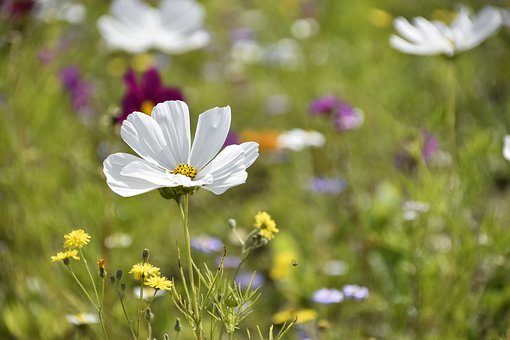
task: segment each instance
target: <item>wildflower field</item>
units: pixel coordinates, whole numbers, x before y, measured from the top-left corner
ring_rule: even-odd
[[[510,1],[230,0],[124,0],[102,1],[56,0],[0,0],[0,191],[0,339],[507,339],[510,334],[510,133]]]

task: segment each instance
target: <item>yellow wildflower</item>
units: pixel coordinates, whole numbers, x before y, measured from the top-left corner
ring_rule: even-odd
[[[67,248],[81,248],[90,242],[90,235],[85,232],[84,230],[80,229],[76,230],[74,230],[64,236],[65,240],[64,243],[64,247]]]
[[[317,319],[317,312],[312,309],[296,309],[292,308],[290,309],[285,309],[278,312],[274,314],[272,318],[272,322],[276,324],[282,324],[286,322],[290,322],[296,320],[296,323],[303,323]]]
[[[169,280],[165,277],[163,276],[155,275],[145,280],[145,285],[155,288],[157,290],[161,289],[162,290],[170,290],[173,284],[173,282]]]
[[[142,276],[147,279],[148,278],[152,276],[159,276],[160,274],[160,269],[148,263],[140,263],[133,265],[132,269],[128,272],[133,275],[133,277],[137,280],[141,280]]]
[[[255,222],[254,226],[258,229],[259,229],[259,234],[268,240],[270,240],[274,238],[274,234],[278,233],[279,231],[276,226],[276,223],[267,212],[258,212],[255,217]]]
[[[78,255],[78,251],[74,249],[72,250],[67,250],[63,252],[58,252],[55,256],[51,256],[51,260],[52,262],[63,261],[70,260],[68,259],[80,260],[80,258]]]

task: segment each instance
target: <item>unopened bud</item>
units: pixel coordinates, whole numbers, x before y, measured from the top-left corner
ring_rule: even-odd
[[[154,314],[152,313],[150,308],[146,308],[145,311],[144,315],[146,320],[149,321],[150,321],[154,318]]]
[[[126,289],[126,284],[124,283],[122,283],[121,286],[120,285],[122,291],[125,291]]]
[[[234,295],[231,295],[227,298],[226,305],[229,307],[233,308],[237,306],[238,306],[239,303],[237,299]]]
[[[123,275],[122,269],[121,271],[120,269],[116,271],[116,279],[120,281]]]
[[[182,326],[179,318],[176,318],[176,321],[174,325],[174,329],[176,332],[180,332],[182,330]]]
[[[235,229],[237,225],[236,220],[232,218],[231,218],[228,220],[228,224],[231,229]]]
[[[144,248],[142,252],[142,259],[144,263],[148,261],[149,257],[149,250],[146,248]]]
[[[109,280],[110,279],[111,284],[115,284],[116,282],[116,278],[114,276],[110,276]]]

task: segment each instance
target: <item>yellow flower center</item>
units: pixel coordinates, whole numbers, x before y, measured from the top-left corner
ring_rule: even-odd
[[[184,164],[180,164],[170,173],[175,174],[181,174],[186,176],[192,179],[197,175],[197,169],[194,167],[188,164],[186,164],[182,163]]]
[[[148,115],[151,115],[152,110],[154,106],[154,104],[153,102],[149,100],[144,100],[146,101],[143,101],[140,108],[142,112]]]

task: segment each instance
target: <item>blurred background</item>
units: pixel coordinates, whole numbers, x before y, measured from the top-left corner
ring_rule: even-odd
[[[176,246],[183,241],[178,207],[155,191],[126,199],[110,191],[102,171],[102,161],[113,152],[133,152],[120,138],[119,127],[129,110],[150,110],[157,100],[184,99],[190,108],[192,132],[200,113],[215,106],[232,106],[231,142],[258,141],[261,156],[248,170],[248,182],[219,196],[201,189],[190,198],[190,227],[197,261],[214,267],[224,243],[233,262],[242,249],[226,221],[235,219],[240,233],[251,231],[257,211],[268,211],[281,231],[242,266],[245,277],[256,270],[261,296],[255,311],[243,324],[253,331],[258,324],[266,335],[268,327],[299,318],[288,339],[504,339],[510,326],[510,210],[510,164],[502,155],[503,137],[510,132],[510,27],[505,25],[479,46],[452,57],[407,55],[389,46],[394,17],[421,17],[451,22],[462,4],[475,14],[488,4],[509,10],[510,1],[430,1],[250,0],[199,1],[208,42],[178,52],[154,46],[128,48],[138,37],[134,34],[123,47],[113,46],[96,22],[111,12],[109,1],[28,1],[0,0],[0,205],[0,334],[3,339],[92,339],[101,337],[99,326],[82,315],[94,311],[64,266],[49,260],[62,247],[63,235],[74,229],[83,229],[93,237],[85,251],[91,264],[104,257],[109,275],[122,268],[129,296],[137,283],[126,275],[133,264],[139,262],[142,248],[150,248],[152,262],[168,277],[177,276]],[[106,321],[115,340],[131,337],[114,290],[107,282],[105,298]],[[154,337],[172,332],[177,314],[169,296],[162,296],[152,304]],[[124,24],[135,32],[152,21],[140,13],[138,22],[127,14]],[[344,298],[329,300],[316,292],[324,288],[341,290]],[[127,310],[136,311],[137,298],[126,298]],[[446,123],[452,110],[456,117],[453,131]],[[86,271],[76,264],[76,274],[86,280]],[[191,337],[185,323],[182,338]],[[159,1],[145,2],[157,10]]]

